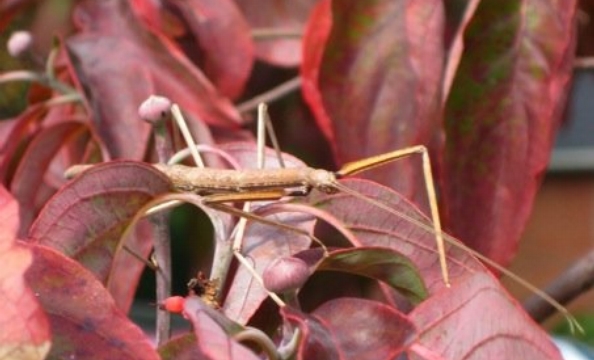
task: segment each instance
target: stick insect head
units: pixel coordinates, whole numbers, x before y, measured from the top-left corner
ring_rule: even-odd
[[[307,174],[307,181],[309,185],[325,193],[330,194],[334,193],[338,191],[335,185],[337,181],[335,174],[326,170],[320,169],[311,169]]]

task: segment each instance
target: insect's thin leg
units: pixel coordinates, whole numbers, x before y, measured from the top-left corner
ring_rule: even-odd
[[[242,212],[232,207],[227,207],[222,204],[210,204],[214,208],[241,216],[238,224],[236,228],[237,230],[233,239],[232,250],[236,258],[246,269],[259,284],[265,289],[272,300],[276,302],[279,307],[284,307],[285,305],[284,301],[274,293],[267,290],[260,275],[257,272],[252,265],[241,252],[241,249],[245,232],[247,225],[248,218],[253,218],[252,214],[250,214],[251,202],[245,201]],[[258,169],[263,169],[265,164],[264,148],[265,144],[265,129],[263,121],[266,110],[266,106],[264,104],[260,104],[258,111],[257,152],[257,165]]]
[[[196,144],[190,132],[186,122],[184,118],[178,105],[173,103],[171,107],[171,112],[182,134],[188,148],[189,148],[193,158],[197,166],[204,169],[205,165],[204,162],[200,154],[196,148]]]
[[[263,119],[266,127],[266,130],[270,139],[272,145],[275,151],[279,165],[282,169],[286,167],[280,150],[280,146],[271,120],[268,112],[266,107],[264,113]],[[265,106],[267,105],[261,104]]]
[[[435,233],[437,246],[439,254],[439,258],[443,279],[446,286],[450,286],[443,236],[436,195],[429,154],[425,146],[419,145],[375,156],[346,164],[335,174],[339,177],[355,174],[393,161],[405,157],[415,154],[421,154],[424,177],[431,215]]]
[[[265,158],[264,154],[265,142],[265,132],[264,119],[267,108],[265,104],[261,104],[258,108],[258,118],[257,141],[257,169],[263,169],[265,165]],[[247,217],[241,217],[236,228],[237,230],[233,242],[232,249],[234,253],[238,254],[240,253],[247,222]],[[243,213],[249,213],[251,205],[250,201],[245,201],[243,208]]]

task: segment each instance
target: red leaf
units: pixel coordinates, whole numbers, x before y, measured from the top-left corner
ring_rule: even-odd
[[[202,50],[204,58],[202,68],[204,72],[217,88],[222,95],[234,99],[240,96],[250,75],[254,60],[254,47],[249,26],[234,2],[230,0],[168,0],[168,2],[175,6],[190,28],[196,40],[198,47]]]
[[[3,265],[0,269],[0,298],[2,302],[2,311],[0,311],[0,359],[45,359],[51,344],[48,320],[39,304],[35,294],[27,287],[24,277],[25,272],[32,262],[32,257],[30,251],[15,242],[16,234],[19,225],[17,203],[4,188],[0,185],[0,261]]]
[[[574,31],[575,1],[561,3],[543,0],[514,2],[504,6],[487,2],[481,2],[464,35],[466,46],[446,107],[446,122],[447,142],[443,178],[445,206],[450,220],[448,227],[452,233],[482,253],[499,263],[506,264],[511,260],[528,217],[541,177],[545,170],[564,104],[572,69]]]
[[[306,50],[314,54],[304,56],[311,59],[301,67],[304,80],[316,85],[304,87],[305,97],[316,112],[320,125],[333,143],[338,162],[347,162],[418,144],[431,145],[439,140],[437,131],[440,120],[440,90],[444,53],[442,40],[444,23],[443,1],[433,0],[428,2],[375,0],[366,2],[332,1],[331,13],[327,7],[313,19],[306,35]],[[397,189],[408,197],[419,193],[424,200],[423,188],[416,184],[421,177],[421,167],[409,165],[405,170],[388,167],[373,170],[367,176]],[[332,25],[329,37],[324,44],[325,30],[328,16],[332,16]],[[316,23],[322,18],[322,29],[317,29]],[[322,106],[329,120],[319,111]],[[324,52],[321,57],[316,56],[320,52]]]
[[[339,349],[336,348],[335,340],[332,333],[316,318],[300,312],[290,307],[285,307],[281,309],[281,313],[286,321],[298,325],[303,334],[298,351],[298,359],[325,360],[329,360],[340,359]]]
[[[495,345],[501,355],[494,358],[523,358],[524,351],[530,353],[535,349],[540,349],[555,358],[556,353],[548,335],[525,314],[521,308],[496,281],[486,268],[464,250],[452,245],[446,246],[451,288],[445,287],[440,272],[440,266],[437,258],[435,240],[430,224],[417,208],[401,196],[387,188],[367,181],[351,180],[340,182],[368,198],[385,205],[392,211],[387,211],[370,202],[341,193],[332,195],[312,194],[309,201],[341,221],[344,227],[352,232],[358,241],[355,245],[390,247],[407,256],[419,269],[430,292],[429,298],[420,304],[413,313],[421,312],[424,317],[422,321],[415,320],[420,332],[421,342],[411,349],[415,352],[425,350],[450,358],[465,358],[471,355],[477,358],[493,358],[490,345]],[[496,313],[496,317],[485,324],[470,322],[483,317],[480,311]],[[447,351],[461,351],[460,356],[448,356]],[[473,336],[479,329],[483,329],[484,337]],[[460,332],[460,327],[468,323],[469,329],[465,332]],[[436,336],[430,335],[426,341],[423,337],[425,331],[429,331]],[[511,333],[519,332],[521,336],[507,336]],[[495,341],[487,347],[481,347],[491,340]],[[458,321],[450,321],[449,316],[455,316]],[[510,320],[509,329],[506,329],[508,316]],[[498,320],[500,326],[490,325]],[[483,301],[473,301],[484,296]],[[500,321],[505,313],[505,321]]]
[[[13,124],[7,130],[7,134],[3,136],[7,139],[0,147],[0,180],[5,184],[9,183],[15,167],[19,160],[18,152],[21,148],[40,127],[40,123],[47,111],[46,107],[41,105],[36,105],[29,108],[17,118]]]
[[[26,274],[27,283],[33,288],[50,320],[54,344],[51,349],[50,358],[134,359],[159,359],[149,340],[137,326],[127,319],[126,315],[118,309],[110,295],[93,274],[88,271],[79,264],[52,249],[38,245],[28,245],[34,256],[33,265]]]
[[[81,32],[67,40],[67,47],[94,113],[94,121],[100,135],[109,148],[112,156],[142,159],[148,142],[149,126],[140,119],[137,113],[138,106],[151,94],[158,94],[169,97],[191,115],[189,118],[201,119],[210,124],[229,127],[237,126],[240,121],[239,115],[228,99],[221,97],[202,73],[170,43],[163,37],[158,37],[143,29],[125,1],[84,1],[77,6],[74,19],[82,28]]]
[[[57,249],[66,255],[77,260],[94,273],[102,282],[118,281],[117,274],[113,274],[113,260],[122,245],[121,238],[123,232],[139,209],[158,195],[169,191],[170,183],[164,175],[147,164],[125,161],[120,161],[98,165],[84,172],[58,192],[46,205],[32,226],[29,235],[32,241]],[[129,267],[144,266],[140,261],[130,262]],[[128,284],[132,292],[134,286]],[[142,240],[151,242],[149,238]]]
[[[369,300],[353,298],[341,298],[329,301],[318,308],[310,315],[302,314],[288,307],[282,310],[283,314],[287,319],[298,324],[304,335],[298,354],[298,359],[389,359],[396,358],[411,342],[415,333],[414,326],[407,316],[384,304]]]
[[[262,0],[255,2],[248,0],[234,0],[243,12],[253,30],[265,30],[279,33],[285,31],[297,32],[302,30],[310,12],[314,5],[319,0],[302,0],[294,1]],[[273,64],[281,66],[296,66],[301,62],[302,54],[302,48],[301,39],[294,37],[287,37],[277,36],[256,41],[256,55],[260,59]]]
[[[439,292],[415,308],[409,315],[417,327],[421,335],[415,345],[427,348],[447,359],[510,359],[514,358],[533,359],[561,359],[558,350],[552,342],[546,340],[548,336],[536,326],[526,313],[518,311],[519,305],[506,294],[496,280],[488,274],[475,273],[467,276],[451,290]]]
[[[21,227],[19,233],[22,237],[26,236],[28,230],[34,218],[47,199],[43,190],[50,186],[44,180],[50,164],[62,146],[66,145],[72,138],[82,133],[87,127],[81,123],[73,122],[63,122],[45,129],[40,132],[30,143],[19,164],[11,183],[11,191],[19,202],[20,206],[20,211]]]
[[[331,0],[320,0],[318,4],[314,7],[307,23],[303,41],[303,60],[300,69],[302,80],[302,93],[311,110],[314,115],[320,129],[329,141],[335,154],[337,153],[337,145],[332,122],[329,114],[327,113],[319,86],[320,74],[320,69],[326,46],[332,29]]]
[[[356,246],[371,246],[388,247],[396,250],[411,260],[420,269],[430,294],[443,288],[444,284],[438,260],[435,237],[432,232],[433,227],[427,218],[419,212],[418,208],[401,195],[388,188],[366,180],[349,179],[340,182],[353,190],[374,201],[379,202],[390,208],[393,212],[388,212],[371,203],[353,197],[344,193],[328,195],[315,192],[310,195],[308,202],[330,214],[341,221],[343,225],[355,235],[357,241]],[[455,283],[457,277],[462,276],[468,272],[481,271],[487,270],[464,251],[456,247],[446,244],[446,250],[451,282]],[[404,217],[408,217],[417,223],[413,223]]]
[[[188,297],[185,302],[184,309],[185,316],[191,321],[194,326],[194,332],[198,340],[198,345],[201,355],[198,359],[226,360],[230,360],[234,359],[239,360],[259,359],[255,354],[236,341],[227,333],[223,329],[221,324],[211,317],[213,315],[209,308],[205,305],[196,297]]]

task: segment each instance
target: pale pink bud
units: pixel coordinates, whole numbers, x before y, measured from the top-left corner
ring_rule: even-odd
[[[168,98],[160,96],[152,95],[144,101],[140,106],[138,110],[139,116],[144,120],[148,122],[155,123],[161,121],[165,119],[169,116],[172,103]]]
[[[26,31],[15,31],[10,37],[7,43],[7,49],[9,54],[14,57],[18,57],[24,54],[30,47],[32,43],[32,36],[30,32]]]
[[[269,291],[277,293],[282,293],[295,290],[303,286],[310,274],[308,265],[302,259],[291,257],[284,257],[273,260],[266,269],[263,274],[263,281],[264,285]]]

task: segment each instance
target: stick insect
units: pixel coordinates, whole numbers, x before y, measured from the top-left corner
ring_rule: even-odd
[[[316,242],[321,242],[310,234],[304,233],[298,229],[259,217],[250,212],[250,201],[277,200],[286,197],[306,196],[313,188],[325,193],[342,192],[357,198],[398,217],[433,235],[435,239],[443,281],[446,286],[450,285],[444,242],[469,253],[512,279],[547,301],[567,318],[571,328],[583,331],[579,324],[566,308],[542,291],[488,258],[464,245],[456,239],[442,231],[439,216],[430,161],[427,149],[423,146],[415,146],[345,164],[340,170],[333,172],[321,169],[305,168],[291,168],[265,169],[263,158],[264,128],[270,124],[265,113],[265,106],[260,106],[258,120],[258,169],[246,170],[230,170],[188,167],[183,165],[154,165],[157,169],[164,173],[172,182],[177,191],[199,193],[204,199],[204,204],[215,209],[229,212],[241,217],[235,236],[232,250],[239,262],[247,268],[258,281],[262,283],[261,277],[252,267],[250,263],[241,253],[242,234],[247,220],[259,221],[274,226],[278,226],[290,231],[296,231],[311,238]],[[421,156],[426,188],[432,220],[431,226],[393,209],[381,202],[367,197],[340,183],[339,179],[415,154]],[[174,117],[180,125],[180,129],[197,164],[203,164],[194,142],[184,122],[177,105],[173,105],[171,110]],[[222,204],[236,201],[245,203],[243,211]],[[285,303],[274,293],[268,293],[282,307]],[[84,168],[78,167],[70,170],[71,175],[80,172]],[[271,135],[273,146],[277,141]]]

